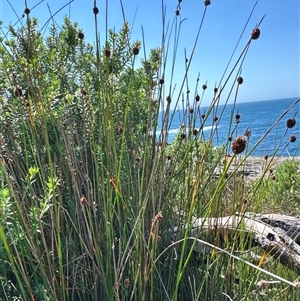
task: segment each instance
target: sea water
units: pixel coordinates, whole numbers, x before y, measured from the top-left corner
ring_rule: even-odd
[[[212,111],[208,114],[209,107],[195,107],[193,112],[191,113],[189,108],[180,110],[174,110],[169,116],[169,127],[167,133],[167,140],[169,144],[179,135],[183,133],[188,134],[188,128],[195,128],[199,130],[199,134],[194,138],[199,139],[200,134],[202,140],[206,140],[210,139],[215,147],[227,144],[230,153],[230,144],[227,139],[232,136],[232,140],[239,136],[244,136],[248,129],[251,136],[247,137],[248,143],[246,152],[250,153],[254,156],[274,155],[283,156],[300,156],[300,102],[293,106],[298,97],[292,98],[278,99],[263,101],[258,101],[215,106]],[[297,124],[292,128],[287,128],[286,121],[291,118],[295,118]],[[295,135],[297,140],[293,143],[289,142],[291,135]],[[163,119],[163,112],[161,112],[159,129]],[[236,122],[236,115],[240,115],[239,123]],[[201,117],[202,114],[206,114],[205,121]],[[288,112],[285,111],[292,107]],[[217,121],[212,120],[216,117]]]

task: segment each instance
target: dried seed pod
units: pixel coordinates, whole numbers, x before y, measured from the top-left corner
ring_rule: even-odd
[[[242,136],[239,136],[241,137],[237,137],[232,143],[232,147],[231,145],[232,150],[235,154],[239,154],[243,152],[245,150],[247,143],[246,139]]]
[[[141,162],[141,157],[137,156],[135,159],[136,162]]]
[[[203,90],[206,90],[207,89],[207,85],[205,83],[202,87]]]
[[[205,6],[207,6],[211,4],[211,1],[209,0],[205,0],[204,3]]]
[[[214,89],[214,90],[215,95],[218,91],[218,88],[216,86]]]
[[[133,47],[132,51],[135,56],[139,54],[139,48],[135,46],[136,47]]]
[[[243,78],[242,77],[238,77],[237,80],[237,81],[240,86],[243,82]]]
[[[185,133],[181,133],[180,137],[183,141],[186,137],[186,134]]]
[[[254,28],[251,34],[251,39],[254,40],[258,39],[260,35],[260,29],[259,28],[255,28],[255,30]]]
[[[197,94],[195,98],[196,102],[198,102],[200,100],[200,96]]]
[[[213,119],[214,122],[218,121],[218,117],[216,116],[214,116]]]
[[[160,85],[163,85],[164,83],[164,79],[160,79],[159,82]]]
[[[198,134],[198,130],[197,129],[193,129],[193,135],[197,136],[196,135]]]
[[[176,16],[179,16],[180,12],[179,10],[176,10],[175,13]]]
[[[192,114],[194,111],[194,109],[192,108],[189,109],[190,114]]]
[[[287,120],[286,124],[288,128],[293,128],[295,125],[296,124],[296,120],[293,118],[291,118]]]
[[[171,103],[171,98],[169,94],[166,99],[168,103]]]
[[[201,117],[203,120],[205,118],[205,114],[202,114]]]
[[[264,157],[265,160],[268,160],[268,156],[269,157],[267,153]]]
[[[296,136],[295,135],[291,135],[290,138],[290,142],[292,142],[292,143],[296,141]]]
[[[96,16],[99,12],[99,11],[98,7],[94,6],[93,11],[93,12]]]
[[[78,36],[79,39],[83,40],[84,39],[84,35],[83,32],[78,32],[77,36]]]
[[[236,114],[235,118],[237,119],[237,120],[241,118],[240,114]]]
[[[228,138],[228,141],[232,141],[232,137],[230,135]]]

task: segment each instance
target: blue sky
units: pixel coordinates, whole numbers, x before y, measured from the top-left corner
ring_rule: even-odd
[[[238,102],[255,101],[300,96],[299,63],[300,52],[299,47],[299,17],[300,13],[299,0],[212,0],[208,7],[188,76],[189,88],[194,94],[197,76],[200,72],[200,88],[206,81],[208,88],[208,96],[212,95],[214,85],[219,83],[230,57],[255,3],[257,2],[251,18],[230,65],[232,66],[249,39],[251,31],[264,15],[266,15],[260,27],[261,35],[259,39],[252,42],[242,69],[242,75],[245,81],[239,90]],[[142,39],[141,26],[144,30],[146,50],[161,45],[163,27],[162,22],[162,0],[122,0],[126,18],[132,25],[132,40]],[[173,85],[181,86],[185,68],[184,51],[190,56],[195,39],[204,10],[203,0],[182,0],[178,21],[186,19],[182,22],[177,51]],[[56,23],[61,24],[64,15],[70,16],[72,20],[78,22],[88,40],[93,42],[95,34],[94,29],[93,0],[74,0],[71,4],[58,13],[55,17]],[[59,0],[45,0],[32,10],[31,16],[38,17],[42,26],[50,16],[47,2],[53,14],[69,1]],[[108,0],[108,27],[118,30],[121,26],[123,21],[120,0]],[[4,21],[3,30],[10,23],[14,24],[18,19],[6,0],[0,0],[0,19]],[[106,1],[96,1],[100,11],[98,16],[101,41],[105,40]],[[172,24],[178,3],[176,0],[165,0],[164,4],[166,8],[166,23]],[[22,15],[25,7],[24,0],[9,0],[18,16]],[[34,7],[40,0],[27,0],[28,8]],[[168,68],[165,80],[166,84],[170,85],[170,71]],[[207,97],[204,103],[208,104],[212,97]],[[172,50],[168,55],[168,61],[172,59]],[[171,41],[173,49],[174,34]],[[225,93],[221,102],[227,98]],[[229,101],[233,101],[233,95]]]

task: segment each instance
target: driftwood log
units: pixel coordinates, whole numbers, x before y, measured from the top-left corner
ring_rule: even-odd
[[[203,237],[207,237],[209,233],[213,233],[227,236],[236,235],[238,231],[243,231],[245,239],[251,239],[251,245],[259,246],[275,259],[285,266],[295,271],[300,275],[300,219],[294,217],[278,214],[262,214],[246,213],[242,215],[237,214],[233,216],[229,216],[217,218],[205,218],[194,219],[189,227],[191,236],[203,240]],[[200,242],[195,245],[195,251],[203,251],[203,244]],[[177,235],[180,229],[175,227],[173,233],[178,239]]]

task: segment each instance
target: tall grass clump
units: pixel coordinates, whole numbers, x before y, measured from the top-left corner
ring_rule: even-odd
[[[229,215],[262,208],[265,195],[275,193],[279,186],[270,186],[264,176],[253,182],[246,182],[236,170],[253,151],[247,148],[250,133],[239,134],[233,111],[227,141],[222,147],[214,148],[212,141],[223,113],[219,108],[220,97],[233,98],[236,103],[242,82],[241,67],[252,42],[259,38],[260,26],[255,26],[247,43],[221,84],[209,95],[206,84],[201,87],[198,77],[193,93],[188,84],[188,76],[193,56],[187,57],[185,73],[178,94],[174,89],[172,68],[176,63],[177,43],[180,33],[180,0],[170,29],[163,27],[161,47],[149,50],[144,49],[146,56],[142,58],[143,43],[130,40],[131,26],[126,21],[119,30],[107,30],[107,41],[100,45],[97,32],[94,45],[88,43],[79,25],[66,18],[60,28],[53,23],[46,37],[42,36],[38,23],[26,5],[24,27],[9,26],[9,33],[0,35],[0,121],[0,255],[0,300],[253,300],[266,300],[291,297],[295,299],[298,294],[284,282],[280,282],[261,294],[252,288],[262,279],[273,280],[270,274],[265,274],[254,265],[264,268],[285,279],[296,279],[296,274],[266,257],[264,252],[256,249],[251,253],[243,232],[238,231],[231,237],[216,232],[208,233],[204,240],[227,252],[196,245],[197,237],[189,236],[194,218]],[[176,139],[168,146],[168,130],[174,116],[170,103],[176,108],[183,106],[182,126]],[[193,49],[195,49],[210,1],[205,1],[203,15]],[[204,115],[201,104],[203,97],[211,97],[211,105]],[[175,48],[170,69],[168,52],[171,46],[173,36]],[[204,137],[204,125],[213,125],[209,140]],[[95,29],[99,12],[95,1],[92,13],[95,17]],[[229,93],[225,96],[221,93],[229,86]],[[231,166],[237,166],[232,173],[228,173]],[[217,177],[215,170],[221,167],[221,171]],[[266,163],[265,174],[270,166]]]

